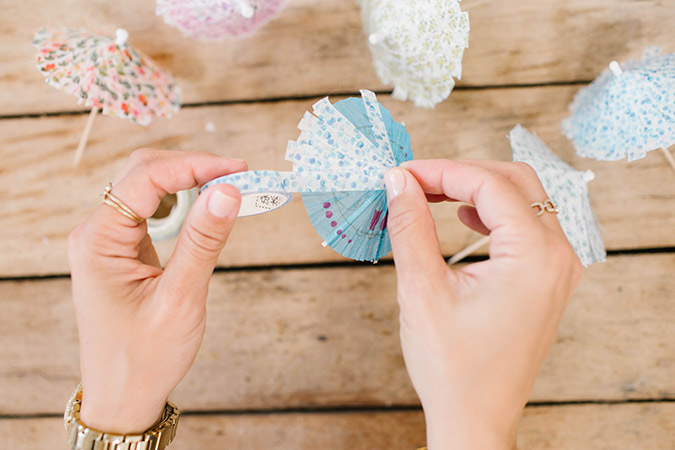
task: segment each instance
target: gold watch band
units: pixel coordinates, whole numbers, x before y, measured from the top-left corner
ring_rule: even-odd
[[[173,440],[175,436],[178,422],[179,410],[173,403],[167,402],[160,422],[141,435],[118,435],[104,432],[88,427],[80,421],[80,410],[82,399],[82,388],[80,384],[68,402],[64,415],[64,424],[66,429],[69,448],[73,450],[164,450]]]

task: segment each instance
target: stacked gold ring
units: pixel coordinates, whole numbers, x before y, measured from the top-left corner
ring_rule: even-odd
[[[103,203],[110,206],[126,217],[140,224],[145,220],[137,214],[117,197],[112,193],[112,183],[108,183],[102,195],[101,195]]]

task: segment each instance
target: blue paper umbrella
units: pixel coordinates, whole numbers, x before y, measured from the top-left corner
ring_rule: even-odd
[[[324,193],[303,193],[302,198],[311,222],[326,244],[342,255],[352,259],[375,261],[392,251],[387,228],[388,211],[386,193],[382,184],[379,189],[373,190]],[[374,150],[355,160],[356,168],[370,161],[384,161],[386,169],[412,159],[410,138],[403,125],[394,121],[390,113],[373,98],[368,100],[364,92],[364,102],[357,98],[350,98],[336,103],[333,107],[349,121],[345,126],[363,135],[373,144]],[[312,141],[314,145],[323,141],[328,143],[333,135],[324,136]],[[315,109],[315,113],[321,118],[327,115],[322,109],[326,102]],[[330,117],[326,120],[331,123]]]
[[[201,189],[217,183],[228,183],[238,188],[242,194],[242,207],[239,215],[253,215],[277,209],[290,201],[293,192],[300,192],[311,222],[324,240],[324,244],[350,259],[376,261],[391,250],[387,227],[387,199],[384,187],[384,174],[388,169],[412,158],[410,138],[403,125],[394,121],[391,115],[377,100],[373,92],[362,90],[362,97],[345,99],[333,105],[325,97],[314,105],[314,114],[306,113],[299,124],[300,134],[297,140],[288,142],[286,159],[293,163],[293,170],[289,172],[259,170],[233,174],[212,180]]]
[[[533,167],[551,200],[557,204],[559,210],[558,219],[565,234],[584,266],[605,261],[606,254],[596,218],[592,209],[587,188],[587,183],[594,178],[593,172],[589,170],[583,172],[576,170],[552,153],[541,139],[518,124],[511,131],[509,137],[514,161],[524,162]]]
[[[563,132],[573,143],[579,155],[600,160],[617,160],[627,156],[629,161],[642,158],[653,149],[662,148],[675,170],[675,165],[666,149],[675,143],[675,54],[660,54],[659,48],[648,48],[641,59],[628,61],[620,65],[616,60],[589,86],[579,91],[570,106],[573,115],[562,122]]]

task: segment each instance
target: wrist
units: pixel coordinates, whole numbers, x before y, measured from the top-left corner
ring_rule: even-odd
[[[516,446],[516,437],[517,423],[512,427],[503,427],[492,423],[487,417],[469,414],[466,410],[459,409],[455,411],[443,411],[425,412],[427,446],[428,450],[514,450]]]
[[[139,396],[122,397],[118,396],[112,397],[105,395],[99,395],[94,392],[83,391],[80,413],[80,420],[89,427],[110,433],[119,434],[142,434],[161,420],[166,400],[155,400]]]
[[[68,447],[73,450],[95,450],[99,449],[118,450],[164,450],[175,438],[180,411],[175,405],[167,401],[158,422],[141,433],[115,433],[98,429],[84,423],[81,418],[82,402],[83,398],[82,385],[80,384],[68,400],[64,414],[64,418]]]

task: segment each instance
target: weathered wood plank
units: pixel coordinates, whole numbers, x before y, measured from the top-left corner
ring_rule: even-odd
[[[359,88],[383,89],[373,71],[358,9],[354,1],[334,0],[293,0],[280,16],[250,39],[205,45],[182,37],[178,31],[165,25],[154,13],[154,3],[125,0],[108,6],[82,0],[68,1],[67,7],[32,0],[19,2],[4,0],[0,3],[0,29],[4,30],[0,48],[0,95],[1,115],[81,109],[74,99],[44,84],[34,64],[33,33],[43,26],[51,27],[65,25],[113,33],[115,26],[129,28],[132,43],[147,52],[174,73],[184,91],[184,101],[189,103],[211,101],[314,95],[330,92],[356,92]],[[660,45],[669,51],[675,50],[670,24],[675,20],[675,8],[667,1],[577,0],[552,0],[509,2],[493,0],[467,0],[462,5],[470,14],[472,29],[469,48],[464,58],[464,73],[460,85],[477,86],[590,80],[612,60],[638,56],[647,45]]]
[[[225,447],[236,449],[332,449],[410,450],[425,444],[424,417],[419,411],[393,412],[363,412],[185,416],[181,418],[177,438],[171,446],[172,450],[195,449],[220,449]],[[524,450],[577,450],[581,448],[591,450],[611,449],[618,450],[648,449],[653,450],[671,450],[675,445],[673,426],[675,422],[675,403],[644,403],[640,404],[591,405],[570,405],[526,408],[518,433],[518,448]],[[30,448],[36,450],[65,450],[62,421],[57,418],[39,419],[0,419],[0,449]]]
[[[3,138],[0,184],[3,212],[0,216],[0,254],[12,256],[0,259],[0,276],[67,273],[66,236],[100,201],[98,194],[120,168],[131,150],[144,146],[185,150],[202,149],[248,160],[251,168],[289,170],[291,164],[283,160],[287,140],[297,138],[297,122],[314,101],[310,100],[194,108],[183,111],[181,121],[155,123],[146,129],[110,117],[102,117],[96,122],[82,166],[74,169],[71,164],[73,150],[86,119],[83,115],[0,121],[0,134]],[[538,133],[562,157],[580,168],[595,170],[597,177],[590,185],[594,207],[604,228],[607,247],[614,249],[675,246],[675,187],[672,172],[659,152],[651,152],[646,158],[627,165],[625,161],[606,163],[576,157],[569,143],[560,133],[559,124],[577,87],[544,87],[536,88],[502,89],[455,92],[455,101],[440,105],[435,111],[421,110],[382,95],[380,99],[409,130],[417,158],[441,157],[509,160],[510,150],[505,135],[519,121]],[[320,245],[321,240],[309,222],[298,198],[291,205],[273,213],[240,220],[219,262],[220,266],[235,266],[344,261],[340,255]],[[453,205],[434,205],[433,210],[438,222],[439,236],[444,253],[449,255],[476,239],[475,235],[458,222]],[[166,260],[173,247],[173,242],[159,244],[160,257]],[[211,133],[204,131],[205,123],[211,121],[217,129]]]
[[[184,410],[258,409],[347,405],[414,405],[418,403],[403,366],[398,337],[398,308],[395,298],[395,274],[391,264],[372,267],[226,272],[214,274],[210,292],[207,332],[195,365],[175,393],[175,398]],[[561,324],[559,337],[541,371],[531,399],[537,401],[611,400],[675,398],[675,310],[671,302],[675,288],[675,254],[611,257],[607,263],[588,268]],[[48,280],[0,283],[2,314],[0,318],[0,382],[0,414],[57,413],[78,379],[77,339],[67,279]]]

